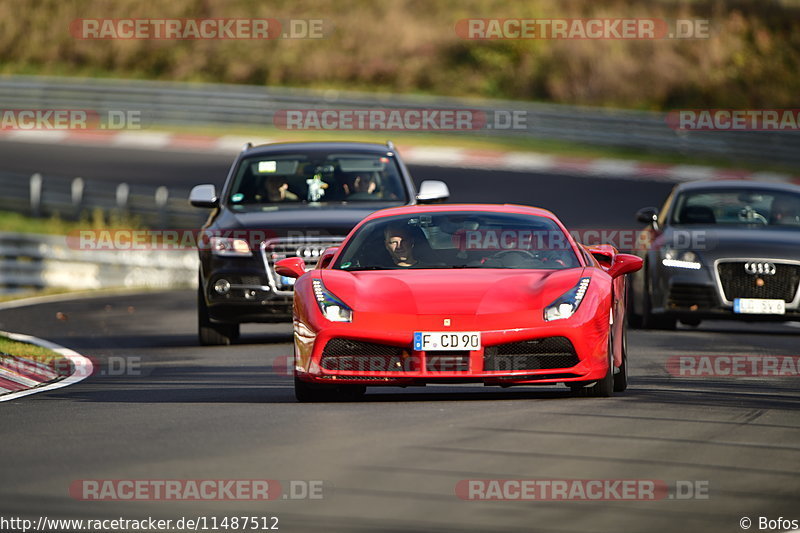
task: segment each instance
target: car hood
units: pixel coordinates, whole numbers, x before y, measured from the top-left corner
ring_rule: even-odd
[[[787,228],[721,228],[710,226],[706,227],[680,228],[669,228],[655,243],[659,247],[669,243],[677,249],[692,250],[708,258],[725,258],[723,257],[789,259],[800,260],[800,230]]]
[[[310,235],[347,235],[353,227],[369,214],[381,208],[394,206],[401,204],[388,203],[384,204],[371,204],[363,206],[312,206],[306,205],[296,207],[271,210],[252,210],[237,212],[224,209],[208,229],[229,230],[262,230],[274,232],[276,236],[283,236],[289,231],[301,231]]]
[[[583,267],[564,270],[548,270],[468,269],[433,269],[349,272],[340,270],[325,270],[321,272],[325,287],[355,310],[362,312],[432,315],[437,314],[465,315],[507,313],[542,308],[573,287],[584,272]]]

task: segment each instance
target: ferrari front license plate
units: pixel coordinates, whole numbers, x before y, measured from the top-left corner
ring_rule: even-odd
[[[421,351],[478,350],[481,345],[481,336],[480,332],[414,332],[414,350]]]
[[[754,299],[738,298],[734,300],[734,312],[744,314],[776,314],[781,315],[785,314],[785,301],[780,299]]]

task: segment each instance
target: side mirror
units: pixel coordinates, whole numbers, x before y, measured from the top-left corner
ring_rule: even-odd
[[[291,278],[298,278],[306,273],[305,264],[304,259],[297,257],[291,257],[278,261],[275,265],[275,272],[279,275]]]
[[[216,207],[219,203],[214,184],[204,184],[193,187],[189,196],[189,202],[193,207],[211,208]]]
[[[427,203],[444,202],[450,197],[449,189],[445,183],[437,180],[426,180],[421,183],[416,198],[417,202],[422,203]]]
[[[629,254],[617,254],[613,264],[607,272],[612,278],[616,278],[626,274],[640,270],[642,268],[643,262],[642,258]]]
[[[614,259],[618,251],[613,246],[607,244],[588,246],[587,249],[598,262],[600,263],[602,267],[607,269],[611,267]]]
[[[639,210],[636,214],[636,220],[641,223],[655,226],[658,218],[658,212],[657,208],[653,207],[647,207]]]
[[[339,248],[337,247],[330,247],[325,250],[320,256],[316,265],[315,269],[323,269],[328,267],[336,254]]]

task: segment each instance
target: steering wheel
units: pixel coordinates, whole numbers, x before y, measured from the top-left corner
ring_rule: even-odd
[[[527,250],[514,249],[512,250],[502,250],[497,252],[491,256],[491,260],[496,261],[502,261],[503,257],[504,257],[510,254],[521,254],[528,257],[537,263],[542,263],[542,260],[533,253]]]
[[[746,207],[739,212],[738,216],[739,220],[748,223],[753,223],[757,222],[767,226],[768,220],[762,215],[750,207]]]

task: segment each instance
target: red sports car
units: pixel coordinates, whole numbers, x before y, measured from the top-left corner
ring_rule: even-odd
[[[500,386],[566,383],[575,393],[606,397],[627,387],[625,292],[625,274],[641,269],[642,260],[606,245],[587,248],[577,243],[553,213],[542,209],[512,205],[468,205],[442,204],[385,209],[372,214],[354,228],[340,247],[327,249],[309,272],[302,258],[287,258],[275,265],[280,275],[296,278],[294,297],[295,392],[298,401],[321,401],[362,396],[368,386],[409,386],[433,383],[480,383]]]

